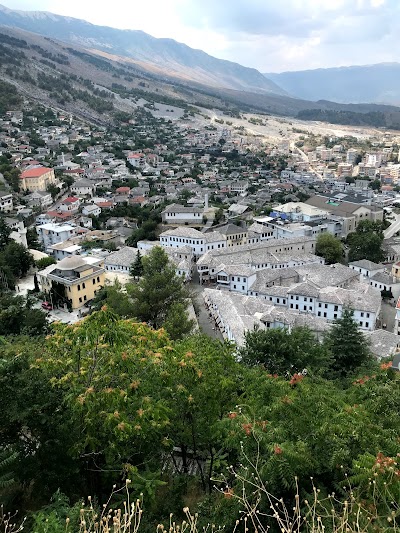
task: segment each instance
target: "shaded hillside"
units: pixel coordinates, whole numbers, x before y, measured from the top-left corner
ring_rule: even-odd
[[[258,71],[232,62],[215,58],[200,50],[196,50],[170,39],[157,39],[141,31],[127,30],[121,30],[108,27],[93,25],[83,20],[55,15],[50,13],[11,10],[0,5],[0,24],[25,30],[91,49],[96,49],[109,53],[128,57],[143,63],[149,63],[149,69],[155,66],[158,71],[187,80],[191,80],[211,86],[283,94],[285,93],[274,83],[268,80]]]
[[[274,81],[293,96],[310,100],[332,100],[337,102],[350,103],[373,102],[400,105],[400,63],[383,63],[373,65],[333,68],[265,74],[267,78]]]
[[[222,110],[226,115],[237,116],[241,111],[292,116],[296,116],[305,110],[341,111],[334,116],[336,123],[378,126],[374,113],[382,113],[380,127],[400,128],[400,107],[370,104],[339,104],[327,101],[312,102],[280,95],[269,95],[211,87],[197,83],[184,81],[147,71],[126,58],[101,56],[78,47],[25,31],[3,27],[0,31],[0,72],[3,80],[13,84],[23,96],[77,115],[87,120],[107,125],[115,120],[116,113],[121,111],[129,113],[138,105],[153,105],[157,103],[180,107],[191,113],[199,107]],[[308,115],[307,119],[322,120],[314,115]],[[346,112],[363,115],[356,119]]]

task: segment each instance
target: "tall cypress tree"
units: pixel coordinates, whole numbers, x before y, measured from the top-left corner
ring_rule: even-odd
[[[371,361],[372,356],[367,339],[359,329],[357,324],[353,316],[353,310],[349,309],[344,309],[341,318],[337,319],[329,332],[325,338],[325,343],[332,356],[332,370],[343,377],[350,373],[354,372],[359,367]]]

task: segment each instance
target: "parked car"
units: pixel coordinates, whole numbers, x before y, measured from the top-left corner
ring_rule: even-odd
[[[43,309],[48,310],[48,311],[53,310],[53,307],[50,302],[44,301],[41,305]]]

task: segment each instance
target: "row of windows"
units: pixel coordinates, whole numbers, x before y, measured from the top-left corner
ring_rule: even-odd
[[[292,294],[290,297],[291,301],[292,299],[293,301],[294,297]],[[307,297],[303,297],[305,302],[307,302]],[[309,300],[311,302],[313,302],[313,298],[310,297]],[[298,300],[299,300],[299,296],[296,296],[295,299]]]
[[[86,287],[86,285],[84,281],[82,284],[82,288],[80,284],[78,284],[77,289],[79,291],[82,289],[80,288],[85,289]],[[100,278],[99,276],[96,278],[93,278],[92,282],[94,286],[96,282],[96,279],[97,279],[98,284],[100,282]]]

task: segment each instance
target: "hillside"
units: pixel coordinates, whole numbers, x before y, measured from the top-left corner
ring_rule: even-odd
[[[276,84],[267,79],[255,69],[244,67],[236,63],[215,58],[200,50],[193,49],[172,39],[157,39],[141,31],[127,30],[120,30],[108,27],[93,25],[83,20],[60,16],[45,12],[15,11],[0,5],[0,24],[11,27],[15,27],[86,48],[130,58],[138,62],[144,68],[150,71],[155,70],[161,74],[173,76],[183,80],[190,80],[211,86],[268,93],[286,94]]]
[[[400,89],[399,85],[400,75],[400,63],[383,63],[373,65],[333,68],[265,74],[267,78],[273,80],[292,96],[316,101],[322,99],[345,103],[355,103],[368,102],[400,105]]]
[[[117,111],[129,113],[139,105],[152,106],[157,103],[181,108],[181,112],[193,113],[202,108],[217,109],[230,116],[238,116],[240,112],[249,112],[297,117],[307,120],[324,120],[339,124],[362,125],[400,129],[400,107],[370,104],[339,104],[327,101],[312,102],[282,95],[265,94],[212,87],[198,83],[180,80],[147,70],[131,60],[114,55],[96,53],[27,31],[3,27],[0,30],[0,71],[3,80],[15,86],[21,96],[54,107],[96,123],[106,125],[115,121]],[[331,112],[321,115],[321,110]]]

